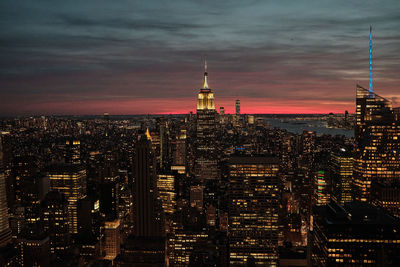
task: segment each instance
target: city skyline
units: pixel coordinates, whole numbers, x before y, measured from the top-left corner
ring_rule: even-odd
[[[78,3],[71,1],[18,1],[0,0],[0,183],[0,266],[20,267],[29,266],[201,267],[380,266],[400,266],[400,92],[397,88],[400,83],[400,0],[366,1],[347,0],[213,1],[178,0],[172,1],[85,0]]]
[[[396,75],[400,69],[398,28],[400,20],[396,12],[400,4],[394,1],[384,1],[388,4],[365,3],[361,7],[354,1],[335,3],[307,3],[286,5],[254,1],[245,4],[237,2],[221,3],[197,3],[189,1],[172,3],[127,3],[87,2],[77,5],[66,3],[51,6],[45,1],[36,3],[3,1],[0,5],[2,38],[0,48],[1,68],[0,89],[0,114],[5,115],[37,115],[66,114],[71,115],[130,114],[171,114],[195,112],[194,100],[202,84],[203,57],[207,55],[210,88],[215,92],[215,108],[224,107],[227,113],[235,113],[235,99],[241,99],[241,113],[342,113],[346,110],[354,114],[354,87],[358,83],[367,88],[369,75],[368,60],[369,39],[368,30],[372,24],[374,90],[385,96],[397,106],[400,95],[395,91],[400,79]]]

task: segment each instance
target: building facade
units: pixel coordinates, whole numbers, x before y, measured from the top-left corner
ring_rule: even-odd
[[[268,157],[243,157],[232,157],[229,162],[229,264],[235,266],[246,266],[248,261],[254,261],[255,265],[262,266],[277,266],[278,258],[277,250],[278,244],[278,222],[279,196],[279,180],[278,176],[279,166],[279,159]]]
[[[51,190],[55,190],[65,195],[67,199],[68,203],[68,210],[69,230],[72,235],[78,233],[78,201],[82,199],[86,196],[86,171],[84,167],[80,165],[76,164],[56,164],[50,166],[47,171],[47,176],[49,177]]]
[[[332,185],[332,199],[343,205],[346,202],[352,202],[352,193],[353,171],[353,164],[354,160],[352,155],[349,151],[344,148],[342,148],[339,150],[331,153],[330,166],[330,170]]]
[[[399,221],[380,209],[363,202],[356,202],[346,203],[342,206],[334,202],[324,206],[315,207],[314,214],[312,237],[312,266],[399,266],[400,262],[400,255],[397,253],[400,245],[400,236]]]

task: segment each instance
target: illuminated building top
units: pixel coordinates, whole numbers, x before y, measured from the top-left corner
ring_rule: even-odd
[[[148,127],[146,130],[146,133],[145,133],[148,140],[152,141],[152,137],[151,136]]]
[[[205,89],[209,89],[208,84],[208,79],[207,66],[207,62],[205,59],[205,64],[204,68],[205,66],[204,79],[204,83],[203,88]]]
[[[215,110],[214,99],[214,95],[212,91],[209,87],[208,82],[207,64],[206,60],[205,63],[204,82],[203,87],[198,94],[197,106],[197,110]]]

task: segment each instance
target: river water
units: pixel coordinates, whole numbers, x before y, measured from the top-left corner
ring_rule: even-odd
[[[326,128],[326,121],[316,120],[301,120],[301,121],[282,119],[276,119],[270,118],[266,120],[268,120],[271,128],[278,127],[276,128],[285,129],[290,132],[298,134],[301,134],[304,130],[309,131],[315,131],[318,136],[325,134],[334,135],[343,135],[349,138],[354,137],[354,130],[349,130],[337,128]]]

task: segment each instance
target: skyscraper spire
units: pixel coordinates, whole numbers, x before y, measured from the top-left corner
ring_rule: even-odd
[[[208,80],[207,65],[207,61],[205,58],[204,63],[204,70],[205,68],[204,77],[204,83],[203,88],[205,89],[209,89],[208,84]]]
[[[369,48],[369,91],[371,95],[373,93],[373,89],[372,72],[372,26],[370,26],[370,31]]]

